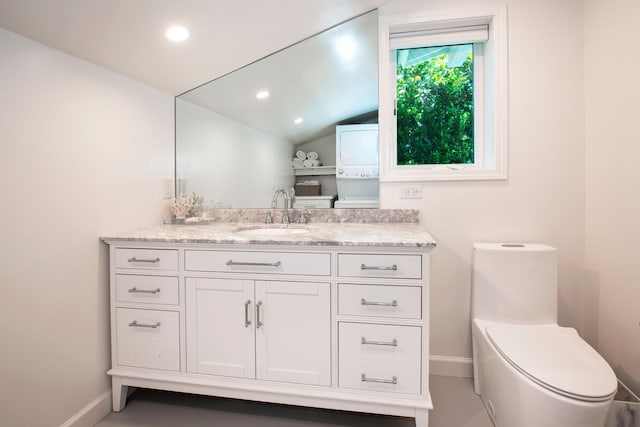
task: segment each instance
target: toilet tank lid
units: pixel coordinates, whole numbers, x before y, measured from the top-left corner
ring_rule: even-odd
[[[538,251],[553,251],[557,250],[553,247],[548,245],[537,243],[504,242],[500,243],[474,243],[474,249],[502,250],[511,251],[515,250]]]
[[[492,323],[486,326],[487,335],[498,351],[517,369],[539,384],[553,391],[571,398],[588,401],[599,401],[611,399],[617,388],[617,381],[614,372],[604,359],[587,343],[578,335],[575,329],[563,327],[554,324],[542,325],[520,325]]]

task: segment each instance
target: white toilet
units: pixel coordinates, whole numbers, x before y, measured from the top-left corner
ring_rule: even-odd
[[[560,327],[557,323],[557,264],[555,248],[538,244],[513,244],[475,243],[474,248],[472,295],[472,326],[474,381],[476,393],[480,395],[490,416],[497,427],[603,427],[611,403],[617,387],[616,376],[606,361],[571,328]]]

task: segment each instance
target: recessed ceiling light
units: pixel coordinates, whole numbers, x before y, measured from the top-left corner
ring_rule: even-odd
[[[172,41],[177,42],[183,41],[189,38],[189,31],[185,27],[179,26],[174,26],[166,29],[165,35],[168,39]]]
[[[264,99],[268,97],[269,96],[269,92],[265,90],[263,90],[258,92],[257,91],[256,98],[259,99]]]
[[[294,120],[294,124],[300,124],[305,120],[301,117],[299,117]]]

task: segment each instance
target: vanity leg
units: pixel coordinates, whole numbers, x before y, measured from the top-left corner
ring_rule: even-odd
[[[113,412],[120,412],[125,407],[126,403],[128,390],[128,386],[122,384],[121,378],[113,376],[112,379],[112,394]]]
[[[416,427],[428,427],[428,414],[429,410],[425,409],[416,409],[415,418]]]

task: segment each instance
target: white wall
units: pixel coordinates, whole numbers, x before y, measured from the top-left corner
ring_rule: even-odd
[[[291,171],[291,161],[294,151],[293,144],[247,126],[189,102],[178,100],[176,106],[176,115],[179,125],[176,129],[176,138],[180,147],[180,155],[177,159],[177,166],[179,182],[179,192],[188,195],[194,192],[204,197],[206,202],[222,203],[222,207],[245,208],[265,207],[270,206],[274,191],[280,188],[290,189],[295,181]]]
[[[336,165],[336,133],[331,134],[318,139],[301,144],[296,147],[297,150],[301,150],[307,153],[313,151],[317,152],[319,156],[319,160],[321,160],[323,165],[327,166],[330,165]]]
[[[555,246],[559,251],[559,319],[561,324],[573,326],[582,331],[584,314],[583,292],[585,167],[584,128],[582,0],[508,0],[509,66],[509,179],[501,181],[451,182],[432,182],[422,184],[424,197],[420,200],[403,200],[399,198],[399,187],[407,184],[381,184],[381,203],[383,208],[418,208],[421,213],[421,221],[437,240],[439,246],[432,252],[431,291],[431,351],[433,355],[469,358],[471,354],[470,327],[470,299],[472,243],[480,241],[509,241],[542,242]],[[490,0],[475,1],[467,0],[399,0],[381,9],[381,14],[399,14],[415,10],[436,11],[495,3]]]
[[[111,385],[105,373],[110,364],[108,329],[108,266],[107,247],[97,239],[103,233],[154,224],[161,221],[167,201],[162,199],[162,179],[171,178],[173,171],[173,98],[168,95],[0,29],[0,195],[0,336],[2,340],[0,371],[0,424],[15,427],[59,426],[96,398],[104,397]]]
[[[586,140],[586,264],[588,271],[589,296],[600,309],[589,320],[590,333],[597,338],[598,348],[613,367],[620,379],[640,394],[640,273],[637,268],[640,239],[640,131],[638,125],[640,92],[638,44],[640,40],[640,3],[636,0],[585,0],[585,49]]]

